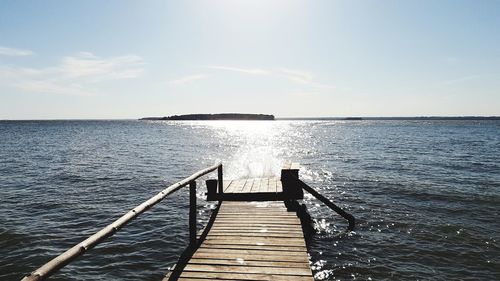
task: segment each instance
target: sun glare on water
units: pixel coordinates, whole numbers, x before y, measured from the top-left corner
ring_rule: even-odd
[[[277,175],[284,161],[283,157],[284,147],[283,136],[289,128],[281,122],[271,121],[215,121],[210,124],[217,133],[220,139],[237,146],[236,150],[226,161],[225,170],[228,178],[263,177]]]

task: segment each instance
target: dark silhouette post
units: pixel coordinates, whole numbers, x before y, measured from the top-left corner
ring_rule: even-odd
[[[214,179],[208,179],[207,181],[206,179],[207,193],[207,201],[211,201],[216,200],[217,196],[218,180]]]
[[[218,192],[221,197],[223,193],[223,168],[222,163],[218,168]]]
[[[197,207],[196,192],[196,181],[193,181],[189,183],[190,204],[189,219],[189,225],[190,241],[190,245],[196,245],[197,236],[196,223],[196,211]]]

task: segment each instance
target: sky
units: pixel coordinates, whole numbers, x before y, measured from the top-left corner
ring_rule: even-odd
[[[278,117],[411,116],[500,116],[500,1],[445,1],[334,1],[263,0],[135,1],[28,1],[0,0],[0,119],[114,119],[181,114],[232,112],[273,114]]]

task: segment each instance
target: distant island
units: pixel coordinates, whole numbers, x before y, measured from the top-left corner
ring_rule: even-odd
[[[346,117],[341,120],[345,120],[358,121],[363,120],[363,118],[359,117]]]
[[[147,117],[141,118],[138,120],[176,120],[174,121],[183,120],[275,120],[274,115],[262,114],[251,114],[229,113],[223,113],[219,114],[198,114],[176,115],[164,117]]]

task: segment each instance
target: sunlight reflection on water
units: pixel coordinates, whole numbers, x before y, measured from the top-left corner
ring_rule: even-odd
[[[202,123],[216,134],[216,138],[222,143],[226,143],[236,147],[229,156],[225,155],[224,164],[224,175],[229,179],[234,179],[272,176],[279,175],[280,169],[285,160],[283,156],[288,147],[289,143],[287,136],[291,128],[275,122],[257,121],[217,121],[210,123]]]

